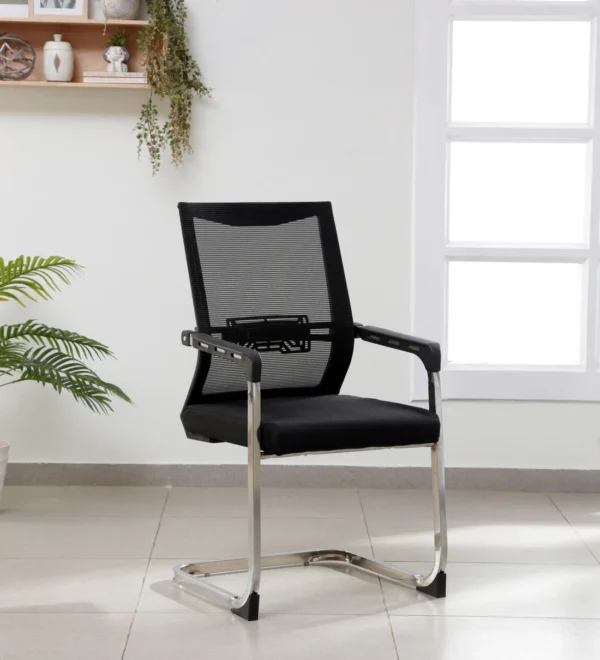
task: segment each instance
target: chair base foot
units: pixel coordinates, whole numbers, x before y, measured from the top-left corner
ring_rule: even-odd
[[[232,608],[231,612],[250,622],[258,620],[259,616],[259,605],[260,597],[258,593],[252,592],[245,604],[239,608]]]
[[[435,598],[446,598],[446,580],[447,576],[444,571],[440,571],[433,582],[429,585],[424,587],[422,586],[416,586],[417,591],[424,593]]]

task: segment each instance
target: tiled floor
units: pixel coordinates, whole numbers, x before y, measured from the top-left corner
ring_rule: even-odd
[[[172,566],[188,560],[244,556],[246,538],[245,493],[242,489],[76,488],[6,488],[0,506],[0,660],[299,660],[319,658],[353,660],[598,660],[600,656],[600,495],[449,492],[450,546],[447,599],[439,600],[366,576],[357,578],[324,567],[306,567],[263,573],[260,622],[249,623],[172,587]],[[266,553],[325,546],[347,548],[423,572],[432,555],[430,494],[422,491],[265,489],[263,500],[263,549]],[[234,591],[240,589],[243,575],[218,577],[217,581]]]

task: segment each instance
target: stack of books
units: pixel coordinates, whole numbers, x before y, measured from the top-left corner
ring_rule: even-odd
[[[91,84],[147,84],[147,74],[143,72],[121,72],[117,73],[113,72],[91,71],[93,72],[84,72],[83,77],[83,82]]]

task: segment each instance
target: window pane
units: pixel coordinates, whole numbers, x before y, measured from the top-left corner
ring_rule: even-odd
[[[451,93],[451,116],[453,121],[547,123],[557,122],[576,123],[587,122],[588,115],[590,44],[590,22],[528,21],[456,21],[453,25],[453,51]]]
[[[582,267],[578,264],[534,263],[450,262],[449,267],[448,336],[448,358],[450,362],[458,362],[500,365],[575,365],[580,363],[582,285]]]
[[[464,142],[450,144],[449,237],[451,242],[574,244],[584,242],[585,219],[587,201],[586,196],[587,144],[503,143],[474,143]]]

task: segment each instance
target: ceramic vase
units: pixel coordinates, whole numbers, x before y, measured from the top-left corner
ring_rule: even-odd
[[[121,19],[132,20],[137,19],[140,11],[140,0],[103,0],[104,11],[106,19]]]
[[[47,81],[52,82],[69,82],[72,80],[74,71],[74,56],[71,44],[62,41],[62,35],[54,34],[54,41],[47,42],[44,47],[44,75]]]

